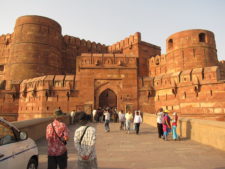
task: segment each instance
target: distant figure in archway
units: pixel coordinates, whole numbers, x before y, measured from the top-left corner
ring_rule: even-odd
[[[105,125],[104,123],[105,129],[106,132],[110,132],[110,126],[109,128],[110,118],[110,114],[108,110],[109,109],[105,109],[104,113],[105,121]]]
[[[95,122],[96,122],[95,117],[97,114],[97,110],[95,109],[93,109],[92,114],[92,121]]]
[[[75,110],[72,110],[70,114],[71,120],[71,124],[74,124],[75,120],[75,114],[76,114]]]
[[[122,109],[119,113],[119,118],[120,126],[120,130],[125,130],[125,119],[126,121],[125,115]]]

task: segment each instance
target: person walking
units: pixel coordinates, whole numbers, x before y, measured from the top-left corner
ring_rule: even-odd
[[[110,114],[108,110],[109,109],[105,109],[104,114],[105,119],[104,117],[105,121],[104,125],[105,129],[106,132],[110,132],[110,126],[109,128],[110,118]]]
[[[128,135],[130,133],[131,127],[131,123],[133,119],[133,116],[131,112],[129,111],[125,114],[126,122],[126,128]]]
[[[113,119],[116,124],[118,121],[118,112],[116,106],[113,110]]]
[[[157,123],[158,133],[158,137],[161,138],[163,137],[163,124],[162,124],[164,113],[163,114],[163,110],[161,107],[156,115],[157,115]]]
[[[91,116],[86,114],[85,112],[81,112],[78,118],[79,120],[79,125],[80,127],[76,129],[74,136],[74,140],[75,148],[77,152],[78,156],[77,167],[77,169],[98,169],[96,151],[95,147],[96,141],[96,129],[93,127],[88,125],[88,121],[89,123],[91,120]]]
[[[92,114],[92,121],[95,122],[96,122],[95,118],[97,113],[97,110],[95,109],[93,109]]]
[[[169,111],[167,110],[164,111],[163,124],[163,133],[164,133],[163,137],[166,142],[167,140],[168,135],[171,130],[170,118],[168,114]]]
[[[178,140],[178,136],[176,131],[177,127],[178,116],[176,112],[174,112],[172,118],[172,132],[173,140]]]
[[[139,134],[140,123],[142,123],[142,118],[139,112],[140,111],[137,111],[134,118],[134,121],[136,134]]]
[[[125,115],[122,109],[119,113],[119,118],[120,126],[120,130],[124,130],[125,128],[125,122],[126,118],[125,120]]]
[[[72,110],[70,114],[71,120],[71,124],[74,124],[75,120],[75,114],[76,114],[75,110]]]
[[[60,116],[63,115],[62,112],[63,111],[56,111],[55,114],[55,118],[53,122],[49,124],[48,125],[46,129],[46,137],[48,144],[48,169],[57,169],[57,167],[58,165],[60,169],[66,169],[67,167],[67,154],[66,141],[68,141],[69,137],[68,138],[69,132],[69,131],[67,127],[61,120]]]

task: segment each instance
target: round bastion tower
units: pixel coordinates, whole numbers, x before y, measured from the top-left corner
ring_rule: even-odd
[[[45,17],[39,16],[32,16],[24,16],[17,18],[16,22],[13,35],[12,48],[8,63],[7,75],[7,80],[22,80],[50,74],[61,74],[62,70],[62,60],[61,49],[62,43],[61,26],[55,21],[51,19]]]
[[[214,66],[218,65],[217,53],[214,35],[213,32],[205,30],[199,29],[194,29],[192,30],[188,30],[176,33],[167,38],[166,42],[167,44],[167,52],[166,56],[167,66],[167,72],[175,72],[190,69],[204,67]]]

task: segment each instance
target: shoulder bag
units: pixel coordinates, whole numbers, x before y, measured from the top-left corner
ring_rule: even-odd
[[[53,130],[56,135],[61,142],[65,145],[67,144],[67,141],[60,137],[58,135],[55,130],[54,125],[53,127],[53,123],[51,123]]]
[[[84,131],[80,139],[79,143],[81,146],[81,143],[85,134],[87,129],[89,126],[87,126],[84,130]]]

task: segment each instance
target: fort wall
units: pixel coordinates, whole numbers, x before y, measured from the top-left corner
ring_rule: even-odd
[[[133,35],[131,35],[123,40],[114,44],[110,46],[108,46],[108,52],[111,53],[121,53],[128,56],[133,56],[138,57],[139,62],[138,63],[138,75],[141,76],[148,76],[149,72],[148,66],[149,68],[148,59],[154,56],[162,54],[161,53],[161,48],[158,46],[145,42],[141,40],[141,33],[137,32]]]
[[[55,21],[46,17],[30,15],[31,16],[22,16],[17,19],[13,33],[0,36],[0,113],[11,120],[15,120],[19,114],[18,120],[51,116],[55,109],[60,106],[64,112],[69,112],[72,110],[84,110],[90,113],[93,108],[98,108],[100,101],[100,95],[105,91],[110,90],[113,98],[115,95],[118,109],[125,110],[128,105],[133,110],[138,108],[145,112],[154,113],[158,108],[162,107],[174,111],[180,112],[182,116],[210,119],[225,120],[225,103],[224,99],[225,77],[225,62],[217,60],[217,53],[214,35],[211,31],[200,29],[188,30],[176,33],[168,37],[166,41],[167,45],[167,53],[162,55],[160,47],[141,40],[141,34],[138,32],[110,46],[90,41],[67,35],[63,36],[61,32],[61,26]]]
[[[0,38],[0,79],[1,81],[6,79],[5,74],[6,76],[6,68],[8,64],[8,59],[10,55],[12,41],[13,35],[11,34],[7,34],[5,35],[1,35]],[[0,89],[5,89],[5,86],[4,88],[0,87],[2,88]]]
[[[99,97],[105,90],[109,89],[115,93],[117,98],[117,105],[119,110],[124,110],[127,105],[133,109],[137,109],[137,57],[132,57],[121,54],[85,54],[85,53],[77,58],[77,74],[76,78],[77,82],[77,89],[80,91],[79,94],[80,97],[79,104],[88,105],[93,108],[98,108],[99,104]],[[89,96],[87,97],[81,97],[83,96]]]
[[[225,126],[224,122],[215,121],[186,118],[180,118],[179,116],[177,130],[178,134],[181,138],[185,138],[193,140],[202,144],[208,145],[221,150],[225,152],[225,146],[223,136],[224,138],[225,130]],[[144,122],[152,126],[157,127],[156,118],[156,116],[151,114],[144,114]]]
[[[36,118],[42,118],[52,116],[56,109],[59,107],[65,112],[71,112],[74,108],[74,97],[76,97],[75,84],[75,75],[46,75],[48,76],[43,76],[31,79],[26,79],[21,83],[20,94],[18,114],[18,120],[22,120]]]
[[[76,66],[76,56],[82,55],[80,54],[82,53],[107,53],[107,46],[106,46],[103,44],[98,43],[89,41],[89,40],[80,39],[76,37],[65,35],[63,38],[64,45],[63,52],[63,72],[66,74],[75,74]]]
[[[22,131],[28,132],[27,133],[31,139],[35,140],[35,141],[42,138],[46,136],[46,129],[47,125],[51,123],[54,119],[53,117],[49,117],[47,118],[43,118],[35,119],[25,120],[13,122],[11,123],[14,125],[19,129]],[[65,116],[61,116],[60,118],[60,121],[64,122],[67,125],[71,124],[70,123],[70,119],[69,115]]]
[[[205,67],[214,66],[218,66],[219,64],[217,57],[217,53],[214,35],[212,32],[206,30],[198,29],[193,30],[188,30],[176,33],[167,38],[166,42],[167,53],[164,55],[154,57],[149,61],[150,67],[150,75],[153,76],[165,73],[165,72],[170,73],[189,69]]]
[[[61,31],[61,26],[56,22],[51,19],[45,17],[37,16],[22,16],[17,19],[16,24],[14,29],[12,45],[11,52],[8,62],[8,64],[6,80],[23,80],[27,78],[31,78],[43,75],[54,74],[61,74],[62,70],[61,47],[61,38],[62,40]],[[19,69],[20,73],[17,73]]]
[[[211,119],[221,120],[225,120],[225,113],[224,109],[225,105],[224,96],[225,81],[221,80],[220,71],[218,65],[213,67],[197,68],[178,72],[174,73],[168,73],[151,78],[139,79],[140,83],[142,83],[142,87],[139,88],[139,104],[146,103],[147,107],[155,106],[155,111],[162,107],[171,111],[176,111],[181,113],[181,115],[191,117]],[[151,109],[146,109],[145,111],[152,113]],[[154,97],[154,101],[152,100]]]

